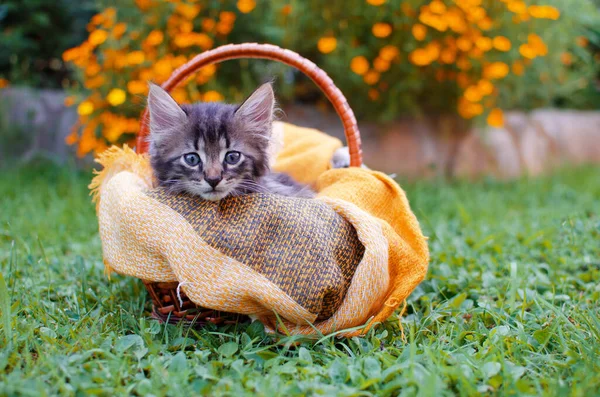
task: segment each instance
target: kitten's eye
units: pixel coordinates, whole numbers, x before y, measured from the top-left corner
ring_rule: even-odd
[[[234,165],[238,163],[240,161],[241,157],[241,153],[236,151],[231,151],[226,153],[224,161],[228,164],[230,165]]]
[[[188,153],[183,156],[184,160],[188,165],[193,167],[198,165],[201,161],[199,155],[195,153]]]

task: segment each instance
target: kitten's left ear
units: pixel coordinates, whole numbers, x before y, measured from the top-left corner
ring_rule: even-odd
[[[239,119],[244,125],[246,130],[270,135],[275,111],[275,99],[272,84],[269,82],[262,85],[251,94],[239,107],[235,112],[235,117]]]

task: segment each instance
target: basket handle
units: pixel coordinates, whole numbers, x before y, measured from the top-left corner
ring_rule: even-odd
[[[296,68],[312,79],[325,94],[334,107],[343,124],[350,155],[350,166],[362,166],[362,156],[360,135],[354,114],[346,99],[327,74],[312,62],[292,51],[268,44],[246,43],[224,45],[198,55],[174,71],[170,78],[161,87],[169,92],[193,73],[205,66],[231,59],[248,58],[258,58],[278,61]],[[136,146],[139,153],[145,153],[149,147],[146,137],[149,133],[148,112],[147,107],[142,115],[141,127],[138,134]]]

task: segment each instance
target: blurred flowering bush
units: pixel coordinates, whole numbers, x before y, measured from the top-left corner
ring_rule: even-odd
[[[79,46],[66,51],[62,57],[78,69],[86,95],[68,98],[67,103],[77,106],[80,122],[67,141],[77,145],[79,155],[103,150],[107,144],[129,142],[137,132],[148,81],[163,83],[174,70],[200,52],[228,43],[251,42],[268,42],[299,52],[325,69],[345,94],[359,117],[388,120],[403,114],[458,113],[462,118],[486,120],[492,126],[503,126],[503,109],[518,108],[527,109],[555,104],[589,106],[593,101],[575,101],[578,92],[588,89],[597,71],[597,64],[584,33],[584,26],[592,26],[600,20],[598,9],[588,0],[545,0],[544,4],[520,0],[351,0],[331,2],[267,0],[122,0],[116,9],[106,0],[106,7],[89,22],[89,38]],[[279,99],[312,98],[315,89],[305,78],[279,65],[254,60],[225,63],[205,68],[172,94],[178,102],[199,101],[240,100],[265,75],[283,75],[280,91]]]

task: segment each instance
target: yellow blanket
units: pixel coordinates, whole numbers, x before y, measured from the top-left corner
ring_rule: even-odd
[[[308,200],[260,195],[247,196],[245,200],[230,198],[216,204],[189,197],[171,196],[154,188],[152,173],[147,157],[126,148],[111,148],[97,159],[104,167],[89,185],[95,196],[105,264],[108,270],[150,281],[178,281],[188,297],[199,306],[257,316],[271,331],[280,327],[278,315],[289,333],[314,334],[316,329],[324,334],[368,324],[360,330],[342,333],[346,336],[359,335],[391,315],[425,276],[429,259],[426,241],[402,189],[385,174],[360,168],[330,169],[331,155],[342,146],[340,141],[318,131],[277,122],[275,130],[281,132],[283,145],[277,151],[274,169],[289,174],[299,181],[312,184],[319,193],[316,199]]]

